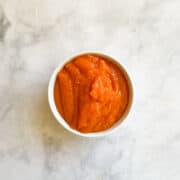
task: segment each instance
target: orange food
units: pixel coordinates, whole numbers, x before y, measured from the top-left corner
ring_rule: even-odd
[[[59,112],[71,127],[79,131],[84,133],[95,132],[105,130],[113,126],[120,118],[124,113],[128,104],[129,98],[128,84],[123,72],[115,63],[106,58],[96,54],[85,54],[79,56],[68,62],[58,74],[55,84],[54,93],[54,97],[56,106]]]

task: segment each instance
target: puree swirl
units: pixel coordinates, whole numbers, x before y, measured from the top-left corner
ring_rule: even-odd
[[[85,133],[102,131],[107,129],[111,127],[118,121],[125,111],[128,104],[129,97],[128,84],[123,72],[115,63],[106,58],[99,55],[93,54],[85,54],[77,57],[73,59],[64,66],[59,72],[56,79],[54,91],[54,97],[56,106],[58,111],[71,127],[81,132]]]

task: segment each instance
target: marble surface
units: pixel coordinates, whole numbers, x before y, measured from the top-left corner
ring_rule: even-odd
[[[180,0],[138,0],[134,1],[128,0],[34,0],[0,0],[0,179],[11,180],[119,180],[180,180],[180,174],[180,44]],[[53,70],[59,63],[74,54],[87,51],[93,51],[105,53],[118,59],[127,69],[133,80],[135,95],[133,108],[130,115],[117,132],[107,137],[95,139],[88,139],[75,136],[63,129],[56,121],[50,111],[47,100],[47,88],[49,79]]]

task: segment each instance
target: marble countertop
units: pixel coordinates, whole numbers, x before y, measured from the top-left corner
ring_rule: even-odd
[[[180,174],[180,10],[180,0],[139,0],[135,1],[127,0],[33,0],[0,0],[0,179],[11,180],[119,180],[180,180]],[[103,138],[91,139],[82,138],[71,134],[62,128],[54,118],[49,108],[47,100],[47,88],[49,79],[52,72],[58,63],[75,54],[87,51],[102,52],[118,59],[127,69],[133,80],[135,94],[133,108],[128,118],[123,123],[118,131],[111,135]]]

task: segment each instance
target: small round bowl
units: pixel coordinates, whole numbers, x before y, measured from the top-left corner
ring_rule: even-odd
[[[50,79],[48,90],[48,99],[51,110],[54,116],[57,120],[65,129],[74,134],[85,137],[100,137],[105,136],[110,134],[119,128],[120,125],[128,115],[132,105],[133,99],[133,90],[132,83],[128,74],[124,68],[119,62],[112,58],[106,55],[99,53],[93,53],[90,52],[86,53],[79,54],[71,58],[63,63],[61,61],[61,63],[54,71]],[[54,95],[54,87],[57,75],[59,71],[63,68],[66,63],[79,56],[86,54],[92,54],[100,56],[105,58],[109,60],[114,62],[120,69],[123,73],[127,81],[129,89],[129,101],[126,109],[123,115],[112,127],[106,130],[101,131],[97,132],[87,133],[83,133],[70,127],[68,123],[66,122],[58,111],[55,104]]]

